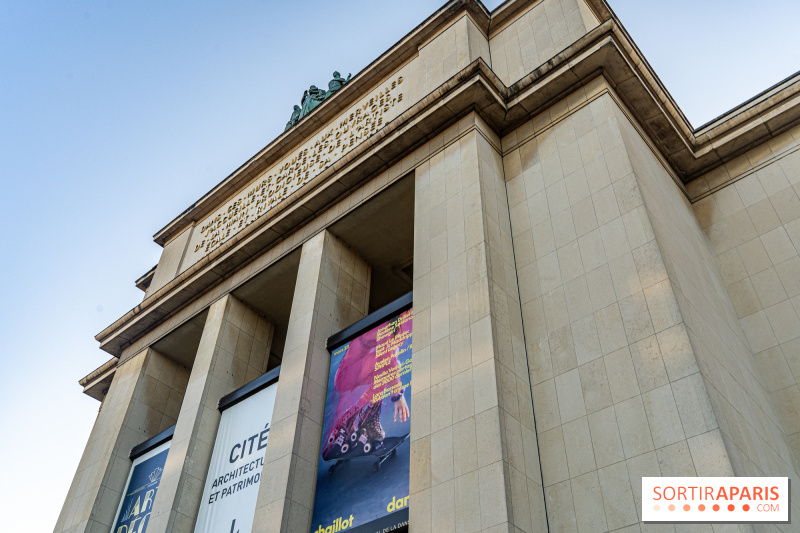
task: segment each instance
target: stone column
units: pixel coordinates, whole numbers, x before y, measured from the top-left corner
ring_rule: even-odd
[[[569,105],[556,104],[528,138],[509,135],[504,157],[524,323],[529,359],[549,528],[553,531],[608,531],[639,530],[642,476],[730,476],[734,473],[699,366],[693,328],[720,353],[731,352],[716,331],[721,317],[705,313],[715,299],[711,265],[702,261],[703,238],[678,188],[633,127],[629,133],[640,141],[627,147],[624,117],[600,80],[568,97]],[[690,288],[692,299],[701,305],[684,315],[680,305],[680,288]],[[673,277],[663,260],[673,257],[688,274],[682,279]],[[745,390],[744,382],[724,379],[725,391]],[[724,370],[730,360],[719,359],[714,366]],[[730,369],[745,369],[744,363],[733,362]],[[737,434],[745,428],[734,422]],[[652,198],[650,207],[642,198]]]
[[[156,495],[147,533],[192,533],[199,508],[201,496],[210,461],[220,417],[217,407],[221,398],[265,372],[273,333],[273,325],[234,297],[229,294],[214,302],[210,307],[182,405],[159,489]]]
[[[496,148],[500,142],[475,114],[470,121],[460,120],[459,127],[468,131],[416,170],[414,249],[414,339],[411,417],[410,527],[414,533],[456,531],[547,531],[544,503],[517,284],[502,161]]]
[[[328,337],[367,315],[371,271],[368,264],[326,230],[304,243],[303,247],[288,328],[269,441],[265,454],[265,460],[252,533],[293,532],[307,532],[310,528],[330,359],[326,346]]]
[[[187,370],[152,349],[145,349],[117,368],[111,385],[102,405],[55,528],[55,532],[83,533],[94,532],[108,533],[123,491],[131,463],[128,456],[134,446],[173,425],[176,420],[189,374]]]

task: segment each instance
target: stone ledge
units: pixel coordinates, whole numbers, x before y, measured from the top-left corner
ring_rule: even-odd
[[[89,396],[98,400],[102,401],[113,379],[119,361],[117,357],[113,357],[102,365],[83,378],[79,380],[79,384],[83,387],[83,392]]]

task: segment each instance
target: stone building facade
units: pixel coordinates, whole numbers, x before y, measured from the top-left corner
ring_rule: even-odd
[[[409,528],[412,533],[455,531],[717,531],[712,525],[649,525],[641,522],[642,476],[787,476],[798,487],[800,461],[800,77],[789,78],[701,128],[693,129],[604,0],[509,0],[491,13],[477,0],[449,2],[154,236],[164,250],[157,266],[137,281],[145,299],[95,338],[113,358],[80,381],[85,392],[103,403],[55,528],[56,533],[109,532],[125,484],[132,447],[174,425],[174,435],[147,532],[193,532],[220,413],[215,409],[221,397],[281,365],[272,427],[252,530],[260,532],[306,532],[310,526],[329,361],[326,338],[413,289],[414,325]],[[798,524],[740,525],[724,529],[796,531]],[[800,497],[792,492],[792,516],[799,516]]]

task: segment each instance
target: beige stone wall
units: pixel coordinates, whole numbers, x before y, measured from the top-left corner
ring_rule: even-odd
[[[420,47],[418,57],[414,59],[411,66],[412,77],[410,81],[415,85],[412,94],[415,101],[422,99],[439,86],[481,56],[488,65],[490,62],[489,45],[486,37],[478,28],[469,16],[464,15],[432,39]]]
[[[773,375],[766,373],[764,346],[757,343],[772,333],[771,325],[737,318],[743,308],[737,288],[730,283],[731,265],[739,266],[746,277],[745,265],[761,264],[766,271],[772,266],[756,231],[750,234],[753,243],[743,239],[739,264],[724,258],[716,233],[707,231],[707,242],[689,202],[619,107],[616,112],[633,171],[655,230],[689,335],[734,473],[740,476],[789,476],[796,484],[800,478],[782,423],[780,395],[770,394]],[[776,326],[785,325],[784,318],[790,321],[794,313],[777,319]],[[793,508],[797,513],[799,499],[793,494]],[[724,250],[736,252],[737,246],[731,243],[730,248],[723,246]],[[800,332],[790,327],[781,331],[794,331],[794,337]],[[754,323],[766,329],[753,331]],[[740,212],[737,222],[748,217]],[[707,215],[700,208],[701,221]],[[776,242],[767,237],[767,245]]]
[[[150,360],[146,365],[145,374],[134,396],[133,415],[127,426],[139,431],[138,439],[144,440],[176,424],[180,409],[188,382],[190,373],[189,369],[165,357],[154,350],[149,349]]]
[[[189,370],[180,366],[151,349],[146,349],[118,368],[99,413],[55,528],[54,532],[109,532],[131,465],[129,454],[134,446],[175,424],[189,377]]]
[[[504,479],[509,505],[509,523],[518,531],[540,532],[546,525],[540,460],[534,418],[528,361],[525,346],[515,259],[511,235],[510,214],[504,176],[503,159],[499,152],[500,140],[479,120],[476,135],[481,192],[482,230],[474,238],[484,237],[486,244],[486,269],[495,369],[498,392],[497,405],[500,432]]]
[[[598,80],[503,140],[505,168],[531,378],[549,525],[552,531],[612,531],[640,522],[641,476],[731,475],[732,471],[668,272],[630,160],[612,98]]]
[[[768,144],[758,147],[702,178],[691,188],[700,195],[693,207],[720,270],[721,280],[728,292],[745,337],[742,341],[748,345],[755,357],[760,374],[756,373],[759,387],[770,395],[777,409],[777,419],[770,419],[782,426],[794,451],[795,462],[800,457],[800,317],[800,201],[800,128],[795,128]]]
[[[543,0],[534,4],[530,9],[490,38],[491,68],[506,85],[511,85],[543,64],[577,40],[600,23],[583,0]]]
[[[163,250],[151,282],[145,294],[145,299],[154,293],[169,282],[178,274],[180,266],[185,254],[187,245],[193,230],[191,226],[177,236],[164,246]]]
[[[414,368],[412,387],[410,521],[411,531],[542,531],[546,526],[540,471],[521,321],[507,203],[498,140],[476,115],[470,115],[420,149],[420,159],[415,176],[414,300]]]

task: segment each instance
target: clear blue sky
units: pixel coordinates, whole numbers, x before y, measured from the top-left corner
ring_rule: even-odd
[[[143,295],[132,283],[157,262],[161,249],[151,240],[153,234],[282,131],[294,105],[309,84],[326,85],[333,70],[356,73],[437,9],[441,2],[417,0],[398,2],[151,2],[53,2],[5,0],[0,17],[0,216],[3,229],[0,276],[4,283],[0,307],[0,453],[4,482],[0,484],[0,514],[5,532],[52,531],[100,403],[81,394],[77,380],[107,360],[92,337],[138,303]],[[800,69],[800,3],[790,0],[645,2],[633,0],[614,0],[610,3],[694,126],[703,123]]]

